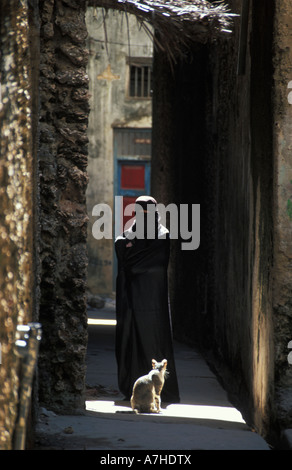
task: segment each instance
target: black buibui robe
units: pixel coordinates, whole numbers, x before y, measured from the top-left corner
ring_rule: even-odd
[[[167,369],[169,373],[165,382],[161,397],[163,402],[172,403],[178,403],[180,399],[174,359],[171,324],[168,300],[168,287],[167,270],[169,259],[170,245],[169,232],[160,224],[155,239],[135,239],[129,238],[132,227],[116,239],[115,246],[118,262],[118,270],[116,290],[116,316],[117,320],[116,335],[116,357],[118,369],[118,382],[120,390],[128,400],[131,396],[133,385],[137,378],[148,373],[152,367],[151,362],[153,358],[160,362],[166,358],[168,362]]]

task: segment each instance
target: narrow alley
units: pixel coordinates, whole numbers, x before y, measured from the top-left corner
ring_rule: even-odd
[[[0,0],[0,438],[0,450],[61,449],[81,449],[119,452],[158,450],[280,450],[292,447],[292,230],[292,0],[170,0]],[[164,406],[160,415],[135,415],[118,391],[115,352],[115,299],[118,264],[113,240],[124,231],[128,207],[140,196],[149,195],[165,208],[165,226],[170,230],[168,271],[163,266],[163,287],[143,284],[146,301],[165,291],[167,282],[172,324],[167,313],[159,328],[150,327],[149,317],[143,314],[138,341],[127,341],[125,365],[129,356],[145,369],[139,354],[129,352],[133,343],[140,346],[148,334],[153,341],[151,352],[170,344],[172,326],[181,403]],[[88,300],[97,296],[108,301],[96,310]],[[144,310],[156,320],[156,309],[145,307],[143,295],[137,295]],[[120,387],[127,396],[132,385],[129,369],[123,367],[129,388]],[[177,222],[175,237],[171,234],[170,212]]]
[[[87,387],[86,412],[83,416],[57,415],[49,410],[42,409],[39,423],[37,427],[36,449],[90,450],[123,451],[137,450],[169,450],[175,454],[183,450],[270,450],[263,438],[249,428],[238,410],[232,406],[215,376],[199,353],[185,345],[175,342],[175,352],[181,399],[181,403],[164,406],[160,415],[132,414],[129,402],[123,401],[123,397],[118,390],[114,347],[115,329],[115,302],[109,299],[103,309],[91,309],[88,313],[89,334],[86,381]]]

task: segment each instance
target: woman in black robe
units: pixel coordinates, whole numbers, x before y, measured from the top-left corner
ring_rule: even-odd
[[[118,381],[120,390],[127,400],[131,397],[133,385],[137,378],[148,373],[151,369],[152,357],[159,362],[166,358],[168,362],[167,369],[169,373],[162,392],[162,401],[169,403],[178,403],[180,399],[174,359],[170,316],[168,302],[168,288],[167,269],[169,260],[170,242],[168,230],[159,223],[155,200],[149,196],[141,196],[136,201],[136,218],[134,224],[120,236],[116,239],[115,246],[118,262],[118,270],[116,294],[116,317],[117,321],[116,334],[116,355],[118,370]],[[154,209],[155,216],[152,220],[154,224],[146,220],[154,213],[148,208]]]

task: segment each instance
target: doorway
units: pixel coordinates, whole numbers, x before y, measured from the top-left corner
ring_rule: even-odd
[[[151,129],[119,128],[114,130],[114,188],[115,202],[115,215],[118,219],[115,224],[116,228],[116,236],[128,228],[134,215],[131,210],[127,215],[125,212],[126,207],[134,203],[137,197],[151,192],[151,137],[152,133]],[[114,257],[113,282],[114,287],[117,271],[117,266],[116,257]]]

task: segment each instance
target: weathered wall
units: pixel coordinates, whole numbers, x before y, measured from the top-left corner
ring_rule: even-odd
[[[274,206],[275,233],[274,238],[274,280],[273,299],[275,334],[275,379],[277,414],[280,418],[282,427],[292,427],[292,366],[287,363],[287,356],[289,352],[288,343],[292,338],[292,301],[291,296],[292,274],[291,268],[292,250],[292,214],[291,210],[292,192],[292,159],[291,155],[292,135],[292,114],[291,85],[292,75],[291,71],[292,55],[292,15],[291,2],[285,0],[275,1],[274,46],[273,64],[274,68],[274,106],[273,110],[274,124],[273,130],[274,136],[274,153],[275,157],[274,186],[275,197]]]
[[[97,218],[92,215],[92,209],[96,204],[105,203],[109,205],[114,215],[114,152],[113,129],[118,127],[137,128],[152,128],[152,107],[151,99],[131,99],[128,95],[128,74],[127,57],[152,57],[152,42],[143,29],[139,29],[135,16],[112,10],[104,11],[100,8],[94,8],[88,7],[86,17],[88,32],[87,46],[89,50],[89,57],[87,69],[89,77],[90,105],[91,109],[88,128],[89,148],[89,159],[88,170],[89,182],[87,190],[87,206],[89,218],[88,231],[88,288],[91,294],[111,294],[115,289],[113,239],[96,240],[92,234],[92,227]]]
[[[240,18],[235,19],[233,32],[228,39],[221,39],[210,46],[197,46],[190,57],[176,66],[174,76],[160,56],[156,54],[154,65],[164,78],[159,80],[155,74],[153,130],[153,164],[158,172],[153,177],[154,195],[176,203],[201,203],[201,245],[195,252],[173,251],[170,282],[175,335],[180,339],[199,345],[208,356],[222,378],[227,389],[250,423],[262,434],[268,435],[274,422],[276,407],[274,399],[274,343],[272,299],[273,263],[273,132],[272,95],[273,86],[272,51],[274,11],[272,1],[259,4],[255,2],[251,3],[247,39],[246,71],[244,75],[237,75],[240,28]],[[241,1],[230,1],[232,12],[241,13]]]
[[[290,208],[291,186],[291,106],[289,102],[289,90],[291,55],[291,34],[292,14],[290,2],[275,2],[271,0],[262,4],[255,2],[251,3],[248,37],[248,56],[245,76],[236,78],[235,67],[238,39],[230,42],[225,51],[220,44],[215,59],[220,80],[217,88],[222,97],[217,95],[217,140],[213,140],[219,164],[219,178],[217,182],[219,199],[216,236],[217,244],[216,250],[218,263],[215,272],[216,286],[214,297],[220,301],[214,306],[215,344],[232,372],[231,384],[237,374],[235,390],[243,406],[246,402],[248,411],[247,415],[257,430],[272,439],[278,439],[283,428],[291,427],[292,405],[291,397],[292,371],[287,359],[292,328],[291,317],[291,213]],[[220,277],[221,272],[228,274]],[[240,6],[233,2],[235,8]]]
[[[212,135],[213,150],[217,161],[216,189],[215,198],[216,206],[215,233],[214,295],[215,299],[213,314],[213,351],[217,356],[219,371],[221,360],[230,370],[226,385],[245,411],[247,418],[258,431],[264,435],[269,432],[273,419],[274,358],[273,353],[274,344],[271,291],[272,287],[273,191],[272,101],[272,66],[273,2],[267,2],[262,6],[255,2],[251,5],[247,41],[246,71],[242,77],[236,73],[239,39],[239,23],[235,24],[235,33],[232,40],[211,52],[215,66],[214,83],[217,93],[214,97],[215,112],[213,116],[217,132]],[[234,10],[240,12],[240,2],[232,2]]]
[[[40,209],[40,244],[41,274],[40,321],[43,326],[43,339],[40,350],[39,371],[39,381],[40,401],[52,409],[74,412],[84,407],[84,392],[85,358],[87,342],[86,284],[87,255],[86,250],[87,226],[86,200],[85,193],[88,179],[86,170],[87,162],[87,127],[89,110],[88,97],[88,79],[86,68],[88,54],[85,48],[87,33],[85,21],[85,2],[72,0],[42,0],[40,4],[40,123],[39,162],[41,202]]]
[[[0,199],[1,203],[0,220],[0,340],[1,349],[0,378],[0,449],[12,449],[14,429],[18,411],[19,371],[19,362],[14,351],[14,345],[17,325],[32,321],[35,303],[34,248],[33,244],[34,212],[33,204],[35,191],[33,158],[32,119],[31,77],[30,72],[31,60],[29,42],[29,12],[26,2],[10,1],[1,1],[0,9],[1,65],[0,136]]]

